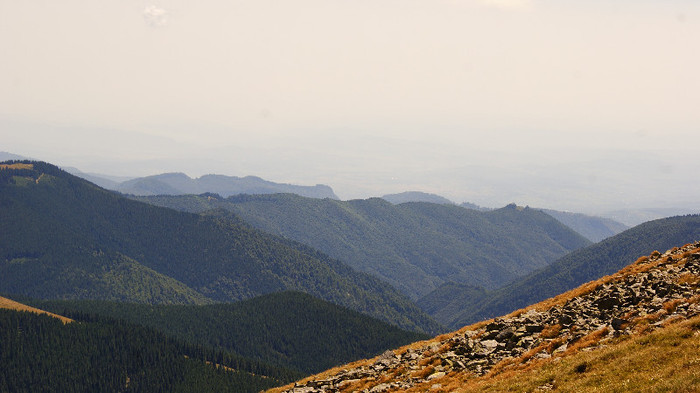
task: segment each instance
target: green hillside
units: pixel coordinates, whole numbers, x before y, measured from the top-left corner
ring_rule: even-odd
[[[27,163],[0,166],[0,265],[0,292],[46,298],[91,298],[153,303],[204,303],[214,301],[234,301],[283,290],[298,290],[373,316],[408,329],[435,332],[441,328],[408,299],[386,284],[366,274],[356,272],[347,266],[307,247],[260,232],[227,213],[225,219],[179,212],[134,201],[100,188],[46,163]]]
[[[120,321],[86,315],[72,316],[78,321],[66,324],[51,316],[0,308],[0,391],[5,392],[199,392],[253,392],[279,385],[299,377],[298,374],[237,357],[221,351],[215,351],[173,339],[151,329]]]
[[[435,320],[451,329],[455,329],[455,319],[460,317],[464,313],[465,305],[477,304],[484,299],[490,292],[481,287],[454,283],[445,283],[416,302],[426,313],[432,316]]]
[[[203,343],[209,346],[222,348],[240,355],[284,367],[298,370],[307,374],[359,359],[374,356],[386,350],[429,337],[421,334],[405,331],[368,316],[329,303],[300,292],[284,292],[265,295],[241,302],[201,306],[179,305],[152,305],[83,300],[79,301],[42,301],[33,303],[40,308],[69,314],[75,311],[96,313],[152,327],[169,335],[191,342]]]
[[[642,224],[588,247],[575,251],[543,269],[539,270],[500,289],[481,295],[472,291],[455,291],[452,305],[445,304],[444,308],[459,305],[463,311],[442,322],[453,329],[481,320],[505,314],[564,292],[587,282],[615,272],[634,261],[641,255],[647,255],[656,250],[666,250],[676,245],[689,243],[700,239],[700,215],[689,215],[656,220]],[[439,315],[435,310],[432,315]]]
[[[307,244],[361,271],[376,275],[415,299],[422,297],[447,281],[495,289],[518,277],[545,266],[571,251],[590,244],[588,240],[548,215],[537,210],[510,205],[493,211],[483,212],[455,206],[426,203],[406,203],[395,205],[379,198],[345,201],[312,199],[289,194],[238,196],[225,199],[209,194],[197,196],[163,196],[138,198],[153,204],[193,212],[200,212],[210,209],[226,209],[262,230]]]

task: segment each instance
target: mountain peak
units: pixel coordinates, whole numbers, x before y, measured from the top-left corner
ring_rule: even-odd
[[[444,391],[450,391],[486,374],[490,377],[507,372],[528,369],[550,361],[576,355],[581,350],[589,351],[622,342],[625,338],[643,336],[690,319],[697,321],[689,326],[697,330],[700,325],[700,242],[667,251],[663,254],[656,252],[647,257],[642,257],[617,273],[583,285],[578,288],[503,317],[481,322],[451,333],[385,353],[377,358],[330,371],[302,381],[293,387],[286,386],[284,392],[299,392],[306,387],[313,387],[315,392],[329,391],[332,386],[342,386],[341,390],[396,391],[410,389],[425,391],[437,386]]]

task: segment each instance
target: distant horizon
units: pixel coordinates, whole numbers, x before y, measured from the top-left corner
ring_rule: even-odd
[[[2,61],[0,65],[0,149],[91,172],[119,176],[142,176],[179,171],[195,178],[207,173],[239,176],[254,175],[274,182],[329,185],[344,200],[415,190],[491,208],[512,203],[588,213],[627,208],[682,206],[700,210],[700,184],[693,180],[700,171],[697,148],[700,144],[700,51],[696,50],[700,29],[700,2],[681,0],[616,1],[534,0],[397,0],[363,1],[317,0],[279,1],[163,0],[92,1],[66,0],[59,2],[3,2],[0,8]]]
[[[627,213],[636,211],[640,212],[644,211],[648,212],[650,219],[665,217],[667,213],[671,215],[684,214],[700,214],[700,208],[695,205],[659,206],[652,205],[642,206],[622,206],[599,210],[581,210],[562,208],[549,205],[533,205],[514,200],[494,205],[481,204],[468,200],[456,200],[444,195],[435,192],[416,189],[409,189],[393,192],[388,192],[349,198],[345,198],[339,195],[333,184],[323,183],[300,183],[274,179],[252,174],[204,173],[198,176],[194,176],[184,171],[169,171],[153,173],[141,176],[133,176],[113,175],[106,173],[88,171],[83,168],[53,162],[33,157],[29,157],[16,153],[0,151],[0,159],[5,154],[15,155],[21,158],[48,162],[61,168],[77,170],[87,175],[102,177],[119,183],[135,179],[166,174],[183,174],[189,178],[196,179],[209,175],[219,175],[242,178],[250,176],[277,183],[312,187],[318,185],[329,186],[341,201],[375,198],[382,198],[389,195],[416,192],[444,198],[457,205],[468,204],[473,204],[482,208],[495,209],[503,208],[512,204],[523,207],[528,207],[536,209],[549,209],[565,212],[586,214],[612,218],[631,226],[636,225],[644,221],[643,216],[635,217],[624,216]]]

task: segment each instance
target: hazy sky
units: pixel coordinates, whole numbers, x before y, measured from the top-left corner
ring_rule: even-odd
[[[669,181],[679,182],[700,172],[700,2],[693,0],[538,1],[534,0],[186,0],[0,0],[0,150],[76,167],[84,171],[123,175],[142,175],[178,170],[195,177],[207,173],[260,176],[274,181],[331,185],[343,200],[414,189],[493,206],[509,202],[585,210],[587,203],[606,208],[700,202],[700,187],[691,184],[670,186],[677,195],[660,194],[648,187]]]

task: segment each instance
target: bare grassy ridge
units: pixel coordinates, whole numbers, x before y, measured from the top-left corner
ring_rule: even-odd
[[[64,324],[67,323],[73,322],[72,319],[55,314],[32,307],[14,301],[0,296],[0,308],[8,309],[13,310],[30,312],[38,314],[45,314],[56,318],[62,321]]]

